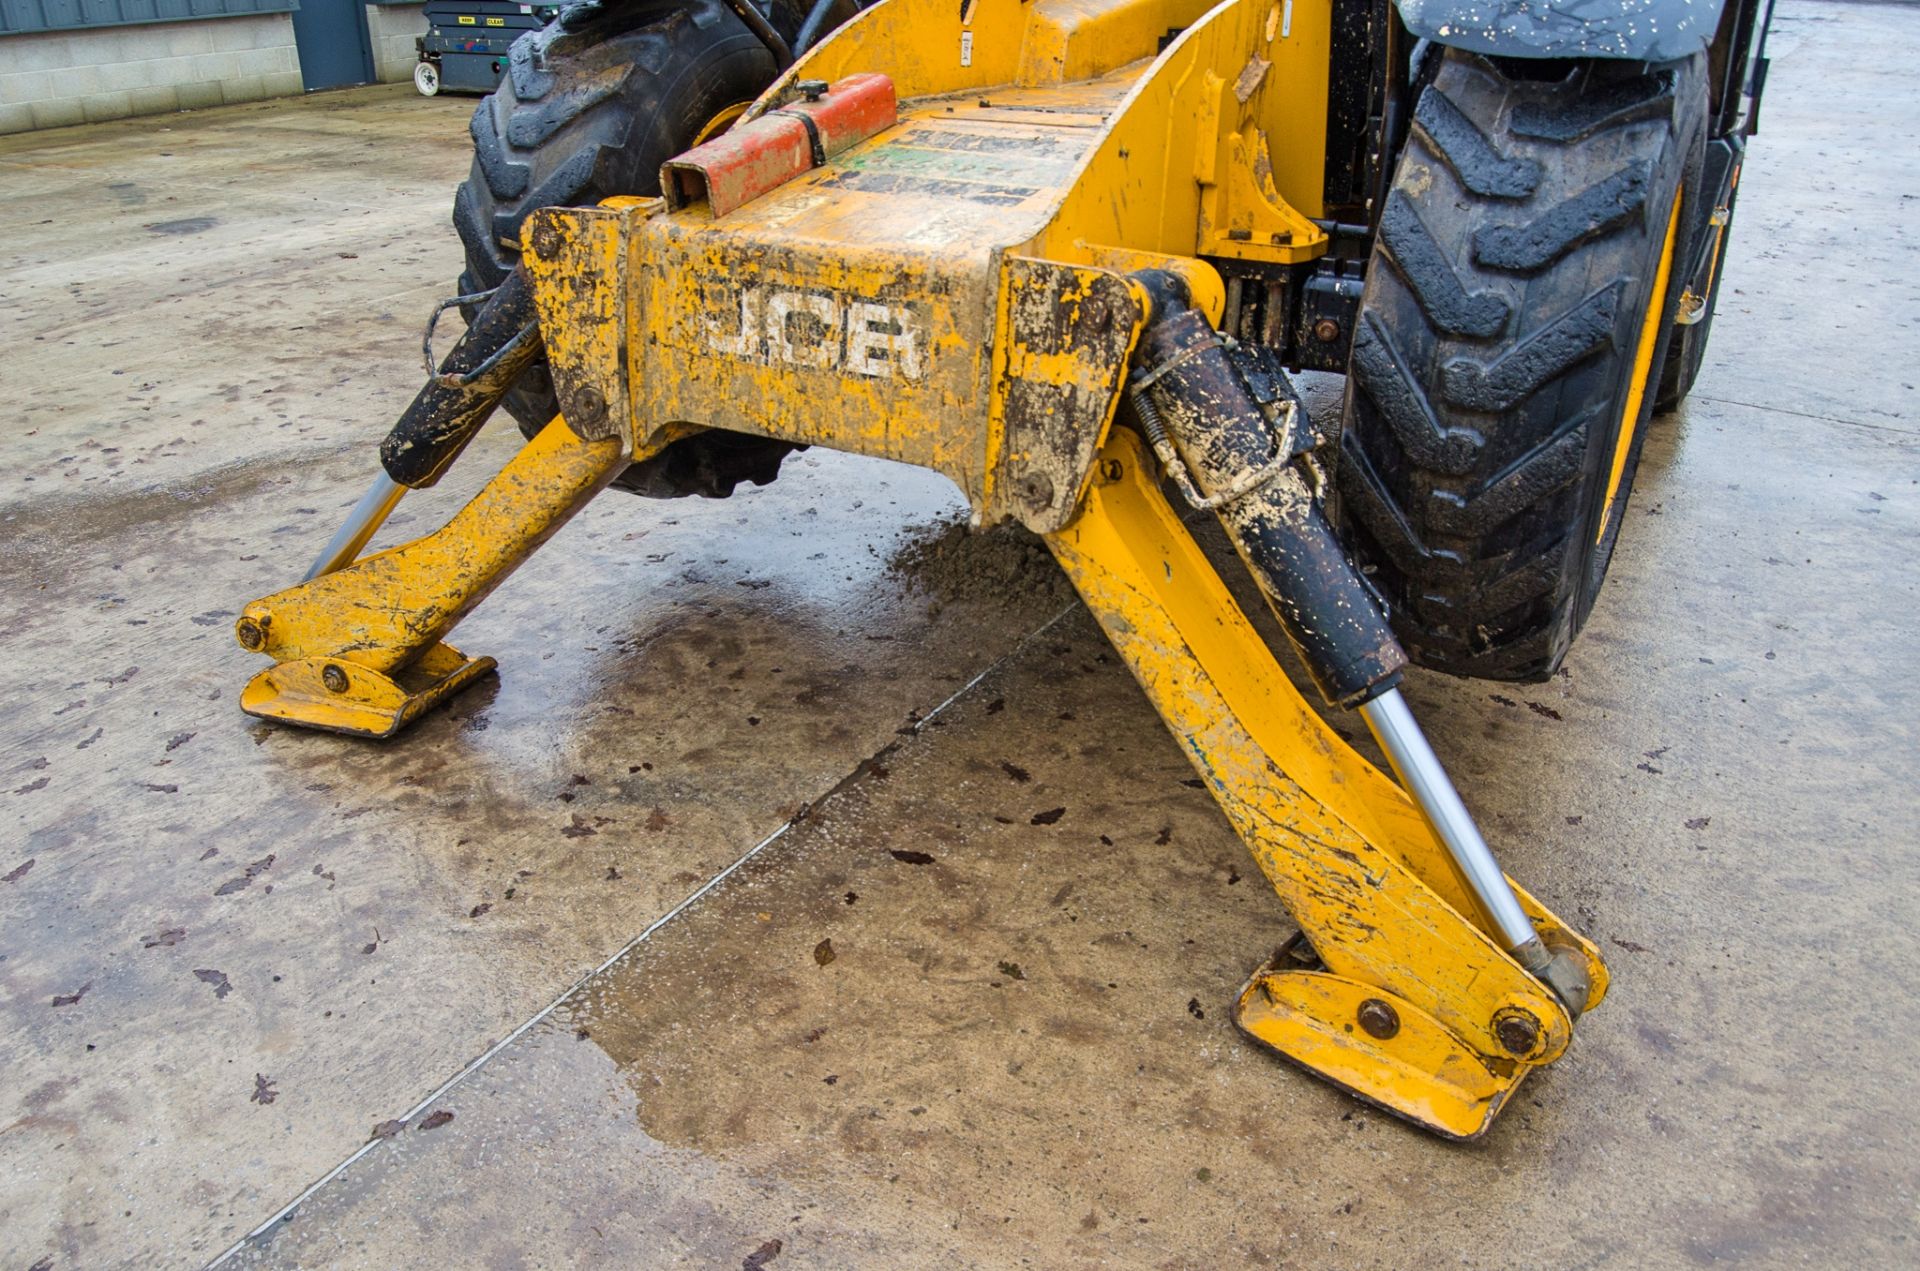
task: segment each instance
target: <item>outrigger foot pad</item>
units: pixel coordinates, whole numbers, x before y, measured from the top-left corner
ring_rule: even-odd
[[[337,733],[378,738],[390,737],[428,710],[495,669],[492,657],[470,658],[446,642],[436,642],[406,666],[388,674],[340,658],[324,657],[303,658],[278,664],[255,675],[243,691],[240,705],[247,714]]]
[[[1398,1118],[1456,1141],[1472,1141],[1484,1134],[1529,1067],[1481,1054],[1420,1008],[1381,988],[1328,973],[1269,964],[1256,972],[1239,994],[1235,1020],[1243,1031],[1299,1067]]]

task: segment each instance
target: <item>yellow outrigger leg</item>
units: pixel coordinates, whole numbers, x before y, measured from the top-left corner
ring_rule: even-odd
[[[1334,733],[1294,686],[1162,495],[1152,457],[1132,431],[1114,429],[1102,451],[1081,517],[1047,541],[1302,930],[1325,971],[1270,966],[1255,974],[1239,998],[1240,1026],[1297,1064],[1381,1107],[1454,1139],[1476,1138],[1528,1071],[1557,1059],[1570,1041],[1573,1023],[1563,1005],[1469,918],[1475,902],[1428,823],[1406,794]],[[1514,890],[1546,944],[1582,954],[1591,974],[1590,1008],[1605,992],[1607,977],[1599,952],[1515,885]]]
[[[557,418],[532,440],[441,531],[359,560],[247,605],[235,624],[241,646],[273,657],[277,664],[255,675],[242,693],[241,706],[249,714],[336,732],[386,737],[493,669],[493,658],[468,658],[442,638],[455,624],[620,472],[628,458],[621,439],[582,440]]]

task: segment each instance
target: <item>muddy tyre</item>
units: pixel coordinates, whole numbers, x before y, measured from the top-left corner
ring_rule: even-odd
[[[614,195],[656,195],[661,162],[689,148],[726,110],[753,100],[776,77],[773,57],[720,0],[630,3],[571,5],[554,23],[515,42],[499,88],[479,104],[469,125],[475,154],[469,177],[456,194],[453,219],[465,249],[466,267],[458,285],[462,295],[498,285],[517,263],[523,220],[538,207],[590,204]],[[716,430],[684,440],[651,460],[630,466],[613,484],[652,497],[728,496],[741,479],[763,485],[774,478],[791,444]],[[544,359],[523,374],[502,403],[530,438],[559,412]]]
[[[1666,285],[1671,262],[1685,247],[1676,200],[1698,185],[1707,99],[1699,59],[1653,67],[1607,62],[1507,67],[1460,50],[1446,50],[1423,94],[1383,212],[1355,330],[1344,413],[1337,511],[1357,557],[1385,600],[1394,627],[1414,662],[1451,673],[1503,680],[1542,680],[1557,668],[1592,607],[1620,529],[1679,291]]]

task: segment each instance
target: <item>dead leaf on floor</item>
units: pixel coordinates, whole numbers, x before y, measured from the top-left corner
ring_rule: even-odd
[[[418,1123],[417,1130],[430,1131],[445,1126],[455,1119],[455,1115],[451,1110],[441,1109],[430,1113]]]
[[[784,1246],[781,1240],[774,1238],[764,1242],[753,1252],[744,1258],[741,1265],[743,1271],[761,1271],[780,1254]]]
[[[824,967],[832,963],[837,957],[830,938],[820,940],[813,950],[813,958],[817,965]]]
[[[63,994],[54,996],[51,1003],[52,1007],[64,1007],[77,1004],[91,987],[90,981],[81,986],[78,990],[70,994]]]
[[[1036,813],[1030,819],[1030,824],[1038,826],[1052,825],[1061,820],[1067,810],[1064,806]]]

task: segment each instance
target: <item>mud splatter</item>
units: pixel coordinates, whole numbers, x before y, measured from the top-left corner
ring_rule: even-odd
[[[942,603],[991,603],[1009,607],[1023,603],[1046,602],[1064,603],[1074,595],[1072,586],[1041,540],[1023,527],[1008,524],[975,534],[962,519],[925,527],[896,550],[888,565],[891,574]]]
[[[217,999],[222,1000],[230,993],[232,988],[229,978],[224,972],[214,969],[196,969],[193,973],[197,979],[211,986]]]

